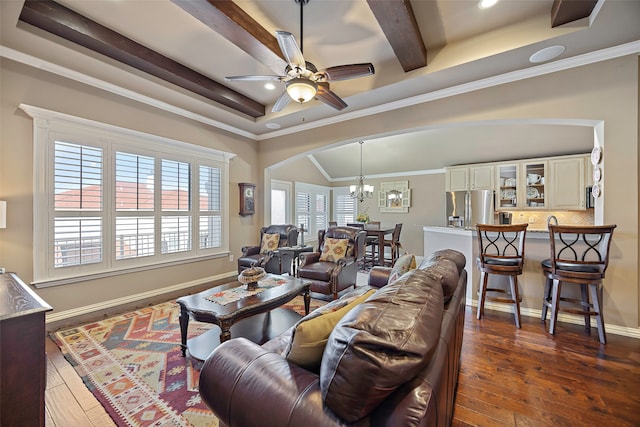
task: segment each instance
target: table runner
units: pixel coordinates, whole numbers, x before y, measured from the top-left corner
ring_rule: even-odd
[[[287,280],[282,278],[267,277],[258,281],[258,287],[250,289],[243,285],[217,292],[205,297],[209,301],[222,305],[226,305],[247,297],[258,294],[268,289],[287,283]]]

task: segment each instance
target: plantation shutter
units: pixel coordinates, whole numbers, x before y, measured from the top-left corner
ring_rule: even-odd
[[[103,262],[102,248],[103,234],[103,156],[100,148],[60,141],[55,141],[54,148],[53,184],[54,190],[53,215],[54,219],[53,230],[53,254],[54,268],[84,265]]]

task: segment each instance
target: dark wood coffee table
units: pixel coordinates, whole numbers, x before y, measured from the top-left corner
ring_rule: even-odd
[[[246,287],[237,281],[225,284],[191,295],[178,298],[176,302],[180,305],[181,350],[184,357],[188,348],[190,356],[203,361],[217,345],[230,339],[232,335],[245,337],[257,343],[262,344],[278,335],[298,321],[302,316],[291,310],[280,307],[300,294],[304,295],[305,314],[309,314],[310,298],[309,290],[310,283],[294,277],[268,274],[267,278],[285,280],[284,284],[272,287],[262,292],[223,305],[205,299],[213,294],[237,287]],[[217,325],[207,332],[187,341],[188,325],[190,318],[200,322],[211,323]]]

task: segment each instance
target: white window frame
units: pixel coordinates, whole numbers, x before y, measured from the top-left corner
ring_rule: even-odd
[[[285,224],[293,224],[297,226],[298,224],[294,224],[291,219],[293,210],[292,207],[292,183],[288,181],[284,181],[272,179],[271,182],[271,191],[277,190],[278,191],[285,191]],[[271,198],[271,203],[270,212],[272,212],[273,206],[273,198]],[[271,218],[271,222],[273,225],[273,218]]]
[[[349,187],[335,187],[332,189],[333,195],[333,201],[332,218],[337,222],[338,226],[344,226],[348,223],[354,223],[356,218],[358,214],[358,204],[357,200],[352,198],[350,192]],[[342,198],[348,198],[353,200],[353,210],[346,210],[339,207],[342,205],[338,202]],[[343,221],[338,218],[344,217],[350,215],[353,219],[348,221],[347,220]]]
[[[35,287],[45,287],[155,268],[159,265],[175,265],[202,259],[227,256],[229,252],[229,208],[228,203],[229,161],[234,154],[94,121],[23,104],[19,107],[33,118],[34,138],[33,280]],[[156,188],[161,188],[159,177],[161,159],[189,162],[192,169],[191,192],[192,243],[190,251],[163,254],[158,249],[153,256],[116,260],[115,253],[115,155],[117,151],[150,156],[156,160]],[[100,213],[103,217],[103,260],[99,263],[60,268],[53,268],[53,223],[55,216],[53,201],[54,196],[52,176],[54,164],[53,153],[56,140],[95,147],[103,149],[103,205]],[[199,166],[209,166],[219,168],[221,172],[221,214],[222,227],[221,246],[214,248],[199,249]],[[161,217],[163,213],[156,191],[156,203],[154,209]],[[156,223],[156,240],[159,240],[160,223]]]
[[[305,244],[310,244],[317,243],[317,237],[319,229],[326,229],[328,225],[330,210],[330,187],[298,182],[295,182],[295,216],[297,223],[299,214],[297,200],[300,193],[310,194],[310,200],[309,225],[308,230],[305,234]],[[317,197],[318,195],[325,197],[326,203],[326,212],[324,215],[324,220],[322,223],[318,223],[319,217],[316,204]]]

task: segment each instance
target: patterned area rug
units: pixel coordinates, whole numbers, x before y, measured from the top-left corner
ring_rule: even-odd
[[[93,323],[53,333],[52,338],[92,392],[119,426],[152,426],[156,427],[173,426],[218,426],[218,421],[201,400],[198,391],[199,370],[201,363],[181,355],[180,347],[179,306],[174,302],[167,302]],[[189,339],[207,331],[212,325],[191,321],[189,325]],[[303,313],[304,307],[302,297],[297,297],[284,307]],[[326,302],[312,299],[312,310]]]

